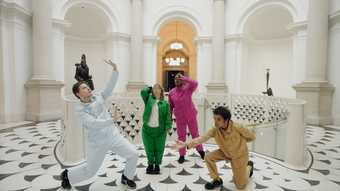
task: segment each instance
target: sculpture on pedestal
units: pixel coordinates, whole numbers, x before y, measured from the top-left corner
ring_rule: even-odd
[[[75,78],[79,83],[79,81],[83,81],[87,83],[91,90],[94,90],[94,86],[93,84],[92,77],[93,76],[89,75],[89,69],[86,63],[86,58],[85,54],[82,54],[81,58],[81,62],[75,64],[76,68]]]
[[[273,92],[271,88],[270,89],[269,84],[270,72],[269,74],[270,69],[268,68],[265,70],[267,71],[266,74],[266,91],[261,93],[265,94],[269,96],[273,96]]]

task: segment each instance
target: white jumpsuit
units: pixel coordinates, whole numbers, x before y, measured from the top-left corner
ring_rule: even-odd
[[[111,95],[117,81],[118,75],[118,71],[113,71],[111,78],[104,91],[93,95],[90,103],[80,103],[77,108],[77,112],[81,126],[87,130],[87,145],[86,162],[78,166],[68,169],[68,177],[71,184],[72,185],[95,176],[103,161],[108,150],[115,152],[118,155],[126,159],[126,165],[123,173],[128,179],[132,180],[135,174],[137,161],[138,161],[138,154],[135,146],[126,140],[119,132],[116,125],[113,122],[111,115],[105,105],[105,100]]]

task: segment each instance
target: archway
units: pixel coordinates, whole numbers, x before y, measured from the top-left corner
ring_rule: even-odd
[[[173,82],[174,78],[177,73],[181,73],[190,77],[196,80],[196,50],[194,42],[194,38],[196,37],[196,31],[187,23],[183,21],[177,20],[173,20],[168,22],[161,26],[158,34],[160,38],[160,41],[157,50],[157,82],[163,85],[166,91],[170,91],[174,86]]]
[[[270,72],[270,80],[269,85],[273,91],[275,96],[286,97],[295,97],[295,92],[292,87],[293,85],[294,71],[293,58],[293,43],[292,34],[287,29],[288,25],[293,22],[293,18],[290,12],[283,6],[276,4],[260,7],[248,17],[243,27],[243,31],[245,38],[243,52],[243,59],[241,75],[241,93],[250,94],[262,94],[262,92],[266,91],[266,73],[268,68]]]
[[[111,46],[107,46],[106,40],[109,34],[112,30],[112,26],[110,18],[107,15],[101,8],[92,3],[79,3],[71,6],[65,13],[65,20],[71,23],[70,27],[65,29],[65,39],[64,43],[65,61],[65,65],[64,69],[65,75],[65,95],[72,94],[72,85],[77,81],[74,79],[75,67],[75,63],[79,63],[82,54],[86,54],[87,65],[89,66],[90,72],[93,78],[95,89],[102,89],[108,77],[109,72],[102,72],[105,71],[110,71],[104,63],[103,65],[103,59],[108,57],[109,52],[113,51]]]

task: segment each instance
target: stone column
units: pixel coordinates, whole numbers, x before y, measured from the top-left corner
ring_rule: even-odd
[[[301,83],[294,86],[297,93],[297,97],[307,101],[306,108],[306,121],[308,124],[321,125],[331,124],[333,122],[332,115],[332,99],[334,88],[327,80],[326,75],[326,69],[328,53],[328,23],[329,1],[309,0],[309,10],[307,32],[307,39],[306,62],[307,63],[306,70],[306,79]]]
[[[145,36],[144,39],[144,69],[145,67],[144,74],[145,78],[144,79],[146,84],[153,84],[157,82],[157,67],[154,66],[157,66],[157,46],[160,40],[161,39],[157,36]]]
[[[52,40],[53,36],[52,31],[52,22],[51,18],[52,0],[33,0],[32,4],[33,12],[33,76],[25,85],[27,92],[27,112],[26,116],[27,120],[38,121],[44,121],[60,119],[62,115],[61,89],[64,83],[54,80],[53,73],[53,65],[51,53],[52,53]]]
[[[241,91],[241,84],[242,80],[241,76],[241,72],[243,61],[243,53],[246,53],[246,51],[243,51],[244,47],[244,38],[242,34],[233,34],[226,36],[226,53],[227,51],[226,58],[226,80],[228,84],[228,90],[231,92],[236,93],[240,93]]]
[[[127,90],[130,91],[137,91],[143,87],[145,85],[143,75],[143,20],[143,0],[131,0],[132,4],[132,11],[131,34],[131,56],[130,69],[129,67],[130,73],[129,80],[127,86]]]
[[[212,41],[213,47],[212,70],[211,81],[207,84],[208,93],[223,93],[227,92],[227,87],[225,81],[225,46],[224,42],[225,36],[225,0],[213,0],[213,9],[214,7],[213,14],[213,37]]]

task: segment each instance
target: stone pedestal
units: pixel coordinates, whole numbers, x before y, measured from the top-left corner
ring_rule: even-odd
[[[303,82],[303,83],[295,85],[294,88],[296,91],[296,96],[301,99],[305,100],[307,103],[305,107],[305,111],[306,121],[307,124],[318,125],[325,125],[333,123],[332,114],[332,100],[334,89],[332,85],[326,82]]]

